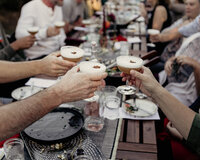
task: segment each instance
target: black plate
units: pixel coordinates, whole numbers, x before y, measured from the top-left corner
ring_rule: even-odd
[[[76,134],[81,130],[84,124],[84,119],[80,112],[77,111],[73,109],[67,108],[57,108],[51,112],[46,115],[42,118],[34,123],[24,130],[24,133],[29,137],[34,140],[46,143],[55,143],[63,141],[63,140],[75,135]]]

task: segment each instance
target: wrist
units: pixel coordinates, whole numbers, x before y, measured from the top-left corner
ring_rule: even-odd
[[[35,64],[33,65],[34,67],[34,71],[35,75],[37,75],[44,74],[44,70],[43,72],[44,67],[44,63],[42,59],[40,60],[36,60],[31,62]]]
[[[158,82],[158,86],[157,84],[156,87],[154,87],[151,91],[151,97],[155,100],[159,97],[164,94],[165,90]]]
[[[17,40],[12,43],[10,45],[14,51],[16,51],[20,49],[19,44],[18,46]]]

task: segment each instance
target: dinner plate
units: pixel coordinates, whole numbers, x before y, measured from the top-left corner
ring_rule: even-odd
[[[74,109],[68,108],[59,107],[54,110],[46,115],[42,118],[34,123],[24,130],[24,133],[30,138],[36,141],[47,143],[55,143],[63,141],[63,140],[71,137],[78,133],[82,128],[84,124],[84,119],[81,113],[78,111]]]
[[[123,104],[123,109],[126,113],[134,116],[145,117],[153,115],[156,113],[158,108],[156,104],[149,100],[145,99],[136,99],[136,105],[138,109],[138,111],[134,111],[133,113],[126,110],[126,107],[129,105]],[[132,98],[131,100],[127,100],[126,102],[132,104],[133,102]]]
[[[40,91],[44,89],[39,87],[33,86],[24,86],[19,88],[18,88],[13,91],[12,91],[11,95],[13,99],[14,98],[16,100],[21,100],[33,95],[34,94],[38,93]]]

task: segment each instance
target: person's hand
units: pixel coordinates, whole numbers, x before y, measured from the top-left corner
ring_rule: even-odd
[[[18,39],[12,43],[11,42],[11,47],[16,51],[22,49],[26,49],[31,47],[34,43],[36,39],[35,36],[31,35]]]
[[[50,37],[58,35],[60,33],[60,29],[55,27],[48,27],[47,32],[47,37]]]
[[[159,34],[155,34],[157,35],[150,35],[150,41],[153,43],[160,42],[160,36],[162,35]]]
[[[130,85],[134,85],[139,88],[142,92],[149,96],[151,96],[153,91],[159,86],[160,86],[160,85],[154,77],[150,70],[150,69],[147,68],[143,66],[141,70],[141,72],[135,71],[136,70],[131,70],[130,75],[128,75],[124,73],[123,73],[120,75],[124,78],[121,80],[125,81],[128,80]]]
[[[183,137],[176,128],[175,128],[171,122],[170,120],[167,125],[167,128],[170,134],[175,138],[179,140],[182,140],[183,138]]]
[[[60,82],[57,83],[54,87],[57,93],[61,99],[61,102],[67,102],[80,100],[92,97],[97,89],[99,87],[105,84],[105,81],[102,79],[106,78],[107,74],[108,73],[102,73],[96,74],[98,73],[93,73],[87,74],[89,73],[83,73],[79,72],[79,70],[78,66],[76,66],[66,73],[65,77],[64,75]]]
[[[165,64],[164,68],[168,76],[170,76],[172,71],[172,67],[173,61],[177,58],[175,57],[171,57],[170,60],[169,58]]]
[[[60,57],[58,56],[60,56],[60,52],[57,52],[53,53],[40,60],[39,59],[41,66],[39,69],[41,69],[41,74],[44,74],[50,76],[56,76],[56,77],[64,75],[66,72],[74,66],[76,65],[76,63],[65,60],[64,60]]]
[[[198,62],[192,58],[191,58],[187,56],[178,56],[176,59],[178,60],[176,61],[182,65],[186,64],[192,66],[192,67],[197,63],[198,65]]]

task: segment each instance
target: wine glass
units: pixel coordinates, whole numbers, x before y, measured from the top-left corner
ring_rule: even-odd
[[[61,29],[64,28],[65,24],[65,22],[63,21],[56,21],[54,24],[54,25],[57,29]],[[58,38],[59,41],[61,37],[61,36],[59,33]]]
[[[141,58],[133,56],[120,56],[118,57],[117,58],[117,65],[120,71],[124,72],[124,73],[129,75],[131,70],[133,70],[140,71],[142,66],[143,66],[143,60]],[[128,79],[125,86],[119,86],[118,88],[118,92],[124,95],[134,95],[133,97],[134,99],[134,103],[135,101],[135,97],[136,93],[140,90],[139,89],[133,86],[130,86],[128,83]]]
[[[38,33],[39,29],[39,27],[35,26],[31,26],[33,27],[29,27],[27,30],[30,34],[34,36]],[[35,40],[34,45],[37,45],[37,42]]]

